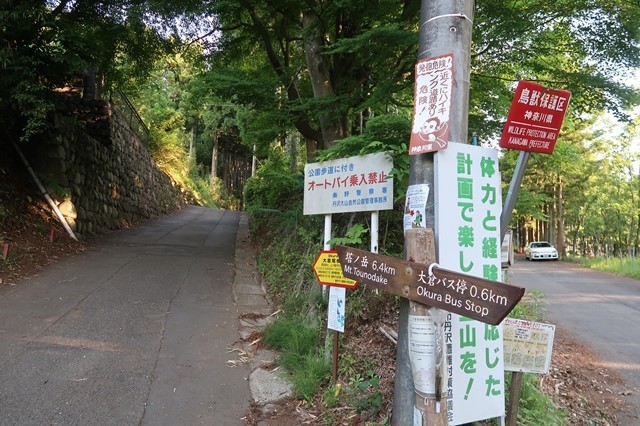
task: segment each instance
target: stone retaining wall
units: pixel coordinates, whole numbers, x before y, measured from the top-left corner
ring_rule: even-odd
[[[145,147],[118,111],[107,107],[108,115],[106,119],[110,126],[104,130],[105,118],[100,119],[100,136],[96,135],[96,129],[89,129],[93,123],[81,122],[65,114],[57,114],[55,118],[56,135],[38,144],[33,160],[33,167],[75,232],[81,237],[123,228],[139,222],[170,213],[184,206],[189,198],[189,194],[178,186],[159,168]]]

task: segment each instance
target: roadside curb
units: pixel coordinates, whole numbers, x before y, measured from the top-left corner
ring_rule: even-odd
[[[235,275],[233,285],[233,293],[240,320],[239,328],[241,348],[240,359],[249,365],[251,372],[248,378],[253,403],[265,407],[270,404],[292,395],[292,386],[286,379],[282,371],[275,366],[276,353],[261,346],[261,331],[274,320],[272,303],[257,274],[255,260],[255,253],[251,244],[247,215],[243,213],[240,219],[236,240],[235,253]]]

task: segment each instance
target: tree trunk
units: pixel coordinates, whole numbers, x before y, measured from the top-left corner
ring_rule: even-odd
[[[192,128],[191,137],[189,144],[189,155],[190,159],[194,159],[195,161],[195,139],[196,135],[195,130],[195,128],[196,127]]]
[[[545,240],[551,242],[555,241],[557,236],[556,231],[557,216],[556,213],[556,202],[552,200],[548,204],[548,213],[549,221],[547,225],[545,234],[546,236]],[[553,195],[556,192],[555,189],[552,192]]]
[[[559,254],[561,258],[566,258],[567,253],[566,251],[564,229],[563,206],[563,188],[562,177],[558,175],[558,194],[557,217],[557,222],[558,226],[557,233],[557,249]]]
[[[317,148],[318,144],[316,140],[314,139],[309,138],[305,138],[307,160],[307,162],[311,163],[315,161],[315,155]]]
[[[214,143],[212,151],[211,170],[211,178],[214,179],[217,177],[217,165],[218,161],[219,143],[218,138],[216,133],[214,132],[213,136],[214,138]]]
[[[323,98],[335,96],[330,70],[322,55],[322,36],[319,30],[317,20],[310,10],[303,14],[303,27],[308,35],[304,43],[305,56],[313,90],[314,98]],[[336,140],[346,137],[349,134],[343,117],[333,115],[329,113],[321,113],[318,118],[319,119],[324,146],[319,148],[330,148]]]
[[[83,99],[92,100],[96,99],[97,77],[97,66],[94,64],[89,64],[85,70],[83,76],[83,92],[82,97]]]

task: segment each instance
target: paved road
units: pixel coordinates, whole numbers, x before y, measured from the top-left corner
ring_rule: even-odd
[[[542,291],[545,296],[546,308],[546,316],[550,322],[563,327],[592,348],[599,356],[603,365],[620,373],[626,380],[628,385],[635,389],[629,400],[640,410],[640,281],[581,268],[574,264],[563,262],[538,261],[532,262],[519,259],[511,269],[511,280],[515,284]],[[627,424],[638,424],[637,416],[633,423]]]
[[[239,339],[238,318],[231,287],[234,271],[234,247],[240,213],[194,207],[188,207],[171,216],[105,237],[91,250],[53,265],[37,276],[11,287],[0,287],[0,425],[239,425],[249,406],[248,368],[241,365],[231,368],[225,364],[236,356],[227,352],[228,346]]]

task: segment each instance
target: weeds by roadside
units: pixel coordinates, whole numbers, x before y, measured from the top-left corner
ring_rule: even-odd
[[[633,256],[628,256],[626,257],[596,257],[592,258],[582,257],[570,257],[566,260],[577,263],[585,267],[592,269],[637,279],[640,279],[640,258]]]

